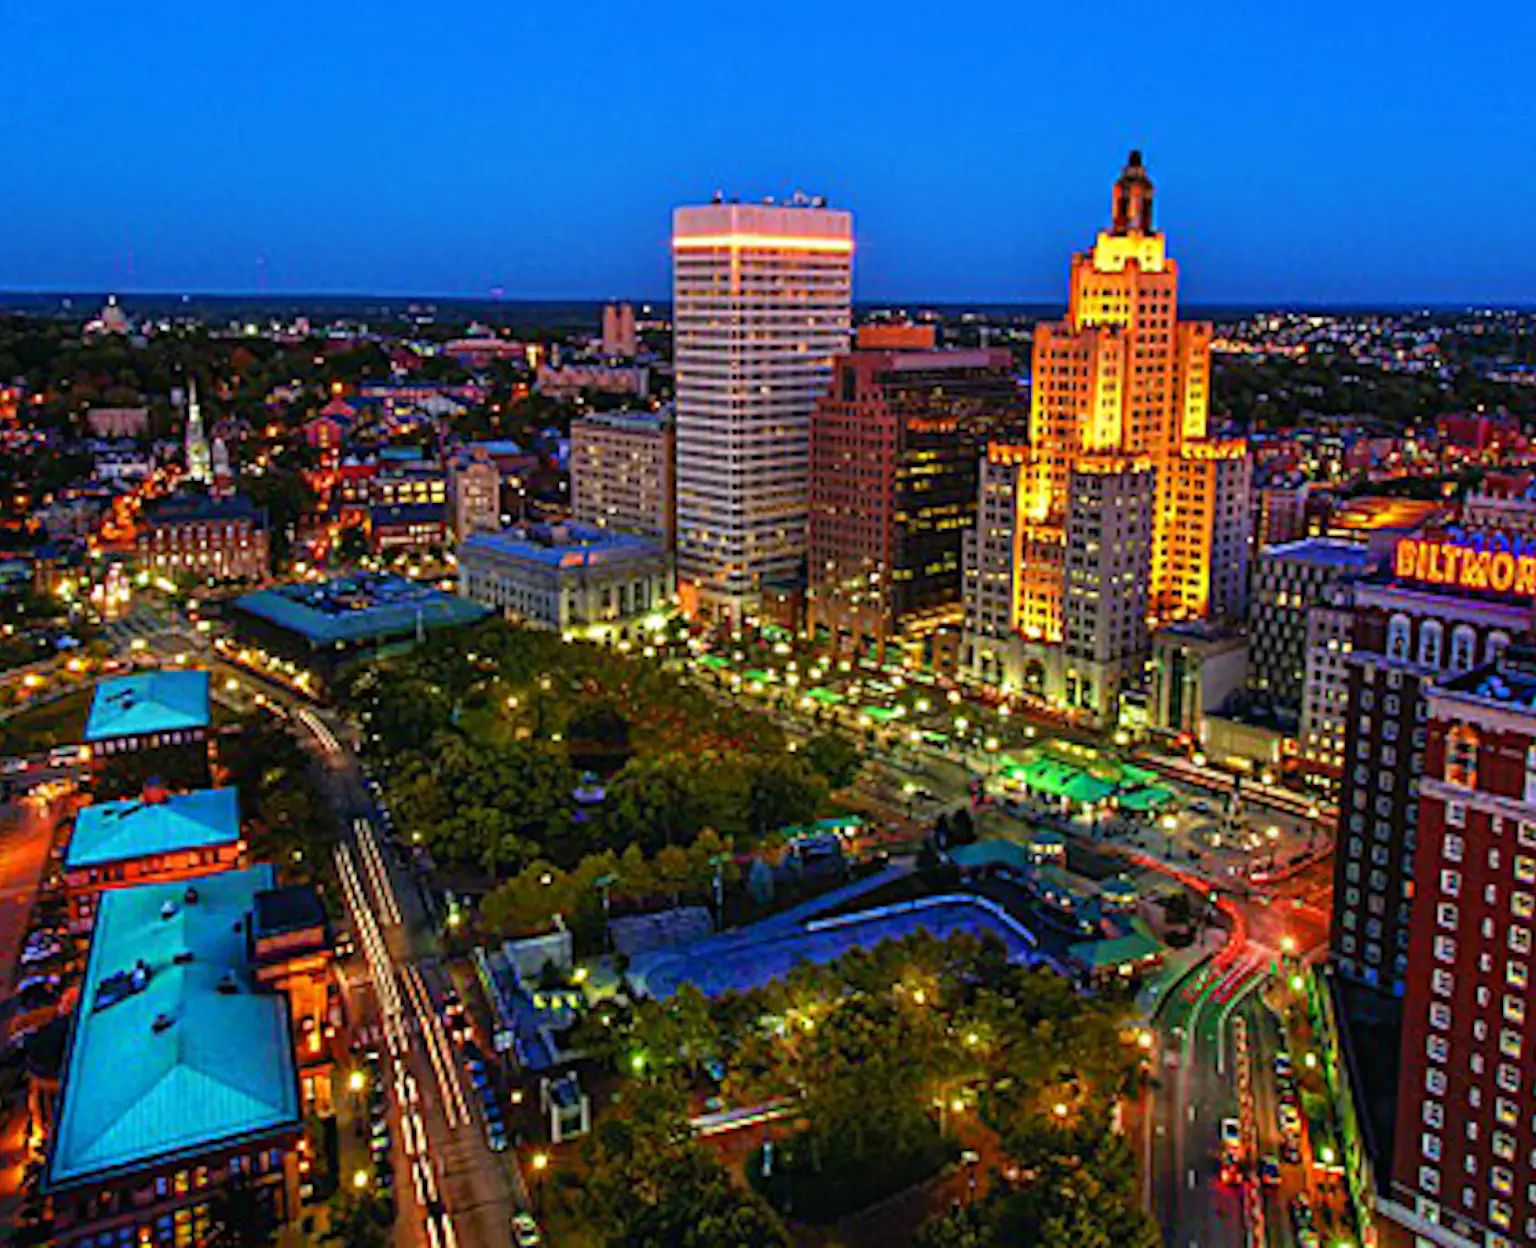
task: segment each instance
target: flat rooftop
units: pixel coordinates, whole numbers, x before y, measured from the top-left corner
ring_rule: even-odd
[[[314,644],[327,645],[410,634],[418,628],[430,629],[472,622],[486,615],[486,608],[467,599],[390,574],[358,574],[316,583],[296,583],[262,590],[237,598],[233,605],[241,611],[298,634]]]
[[[247,959],[246,927],[258,892],[273,887],[273,868],[266,865],[183,881],[110,891],[102,899],[64,1067],[61,1105],[46,1177],[49,1190],[84,1186],[302,1126],[299,1092],[286,1000],[280,995],[255,991]]]
[[[1510,662],[1501,661],[1440,683],[1440,689],[1484,701],[1528,708],[1536,708],[1536,667],[1532,661],[1536,656],[1527,652],[1523,661]]]
[[[495,533],[475,533],[460,546],[460,560],[478,555],[516,559],[553,568],[570,568],[595,565],[662,553],[661,545],[650,538],[580,523],[571,522],[558,525],[528,525]]]
[[[1268,561],[1302,562],[1315,565],[1365,572],[1377,565],[1378,557],[1366,547],[1343,540],[1324,538],[1307,538],[1262,548],[1260,559]]]
[[[227,788],[200,790],[153,802],[133,799],[100,803],[79,810],[64,862],[67,871],[154,855],[230,845],[240,841],[240,829],[237,790]]]
[[[1330,516],[1327,522],[1329,532],[1349,532],[1416,529],[1445,513],[1445,505],[1436,501],[1391,497],[1363,497],[1348,501]]]
[[[183,729],[206,728],[210,721],[209,672],[201,670],[172,670],[142,673],[105,680],[97,683],[85,731],[86,742]]]

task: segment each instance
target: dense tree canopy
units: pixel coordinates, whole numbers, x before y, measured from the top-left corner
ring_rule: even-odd
[[[1141,1058],[1122,1006],[1110,1000],[1084,997],[1055,972],[1014,965],[997,942],[960,935],[943,941],[923,933],[846,954],[828,965],[798,964],[788,975],[754,991],[707,999],[691,988],[609,1017],[607,1053],[635,1084],[669,1086],[692,1079],[707,1060],[723,1063],[728,1101],[750,1105],[787,1097],[799,1104],[803,1126],[790,1145],[809,1157],[811,1167],[890,1167],[932,1138],[936,1105],[979,1117],[1023,1176],[1014,1186],[996,1177],[985,1208],[937,1223],[923,1234],[933,1248],[1031,1243],[1111,1244],[1118,1248],[1153,1248],[1157,1230],[1140,1210],[1134,1158],[1110,1125],[1115,1105],[1141,1078]]]
[[[583,860],[635,851],[644,869],[617,872],[629,897],[641,889],[674,896],[699,887],[695,848],[706,829],[737,849],[749,848],[780,828],[812,819],[828,795],[828,778],[815,759],[788,752],[782,734],[766,717],[722,704],[663,670],[657,660],[576,644],[497,620],[422,644],[412,654],[366,669],[352,679],[343,694],[364,720],[372,752],[382,764],[401,827],[439,860],[502,875],[566,873],[595,877],[613,873]],[[526,893],[511,880],[493,908],[499,926],[517,927],[560,890]],[[584,768],[598,770],[602,800],[577,803]],[[833,744],[819,751],[836,770],[847,767]]]

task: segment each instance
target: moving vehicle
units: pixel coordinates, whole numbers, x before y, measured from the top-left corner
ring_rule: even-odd
[[[1262,1185],[1268,1187],[1278,1186],[1281,1177],[1278,1160],[1272,1156],[1265,1156],[1260,1161],[1258,1167],[1258,1176]]]

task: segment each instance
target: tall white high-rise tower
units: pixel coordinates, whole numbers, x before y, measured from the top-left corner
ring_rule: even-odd
[[[714,618],[738,619],[753,607],[763,589],[795,583],[803,574],[808,510],[809,422],[818,396],[829,381],[832,359],[848,347],[851,320],[852,214],[826,208],[821,200],[798,196],[787,204],[714,204],[676,209],[673,229],[676,414],[677,571],[685,609]]]

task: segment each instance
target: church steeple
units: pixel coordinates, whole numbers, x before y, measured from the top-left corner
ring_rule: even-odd
[[[1112,234],[1117,235],[1153,233],[1153,185],[1143,165],[1141,151],[1133,150],[1114,188]]]
[[[210,449],[203,426],[200,408],[197,398],[195,378],[189,378],[188,411],[185,433],[185,450],[187,478],[194,483],[208,484],[211,480]]]

